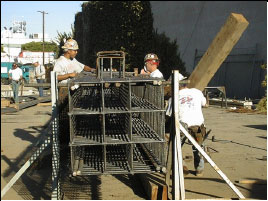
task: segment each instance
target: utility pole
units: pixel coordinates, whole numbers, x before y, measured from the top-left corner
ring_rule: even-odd
[[[45,35],[44,37],[45,29],[45,21],[44,23],[45,18],[44,15],[47,14],[49,14],[44,11],[36,11],[42,13],[43,15],[43,67],[45,62],[44,49],[44,44],[45,40],[44,42],[45,38],[44,40]]]
[[[12,29],[12,27],[10,27],[7,33],[8,33],[8,38],[7,36],[8,40],[8,51],[9,63],[10,61],[10,44],[9,41],[10,43],[9,39],[11,38],[11,32],[10,32]],[[5,30],[8,30],[6,29],[8,28],[4,27]]]

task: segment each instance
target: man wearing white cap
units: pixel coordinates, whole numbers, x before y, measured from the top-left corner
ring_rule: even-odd
[[[69,39],[65,42],[64,46],[62,46],[64,53],[56,62],[53,70],[57,72],[57,79],[62,83],[67,83],[67,82],[69,79],[74,77],[83,70],[90,72],[92,72],[96,70],[77,61],[75,58],[77,54],[77,52],[79,48],[77,42],[73,39]]]
[[[37,61],[34,63],[35,69],[35,77],[37,81],[37,83],[44,83],[45,79],[45,67],[43,65],[39,64],[39,61]],[[38,87],[39,92],[39,96],[42,97],[43,97],[43,87]]]
[[[163,74],[160,72],[158,68],[160,61],[157,55],[152,53],[150,53],[146,55],[144,59],[144,69],[141,70],[141,74],[148,74],[151,76],[149,77],[158,78],[163,78]]]
[[[206,106],[206,99],[201,91],[195,88],[187,88],[187,84],[180,83],[179,90],[179,117],[181,124],[185,127],[198,143],[203,148],[203,139],[205,135],[206,131],[204,124],[204,119],[202,111],[202,106]],[[202,176],[204,169],[204,161],[203,157],[196,148],[192,146],[194,157],[194,166],[196,170],[196,176]],[[166,111],[166,116],[171,116],[172,112],[171,99],[170,97],[168,107]],[[186,79],[187,78],[179,74],[179,81]]]
[[[96,70],[79,62],[75,59],[77,52],[79,48],[77,42],[73,39],[68,39],[64,44],[64,46],[62,46],[64,54],[58,58],[56,62],[53,70],[57,72],[57,78],[60,83],[67,83],[70,79],[74,77],[79,73],[84,70],[90,72],[92,72]],[[58,94],[59,112],[59,137],[62,144],[68,144],[70,135],[69,134],[70,130],[68,111],[69,110],[68,103],[68,87],[60,87],[59,90]]]

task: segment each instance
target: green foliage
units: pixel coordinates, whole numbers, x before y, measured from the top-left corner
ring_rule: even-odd
[[[67,33],[66,32],[60,33],[57,31],[58,36],[56,37],[56,41],[59,45],[58,46],[58,51],[56,55],[56,58],[60,57],[63,53],[63,49],[61,47],[64,45],[65,41],[71,38],[74,38],[74,28],[71,24],[71,32]]]
[[[259,102],[257,106],[257,110],[259,110],[261,112],[267,112],[267,89],[265,92],[265,97],[262,98]],[[265,79],[266,80],[262,81],[262,87],[265,87],[266,89],[267,85],[267,75],[265,75]],[[263,64],[262,66],[261,64],[261,68],[267,70],[267,64]]]
[[[35,52],[42,52],[43,50],[43,42],[32,42],[24,44],[23,44],[21,48],[23,49],[21,50],[25,50]],[[58,48],[56,43],[52,42],[45,42],[44,49],[45,52],[57,52],[57,50]]]
[[[267,87],[267,73],[265,76],[265,80],[263,81],[262,82],[262,87]],[[267,70],[267,64],[263,64],[262,66],[261,64],[261,68]]]
[[[153,21],[150,4],[148,1],[143,2],[137,1],[90,1],[82,5],[82,13],[77,13],[75,21],[75,34],[74,38],[77,40],[78,44],[81,48],[78,57],[81,61],[95,65],[96,57],[97,52],[102,51],[121,50],[126,52],[126,63],[128,64],[129,70],[133,70],[134,67],[139,67],[143,66],[143,60],[144,56],[150,49],[152,39]]]
[[[96,65],[96,56],[97,52],[102,51],[121,50],[126,53],[126,70],[133,71],[133,68],[137,68],[142,69],[144,65],[144,56],[149,53],[156,53],[159,57],[161,59],[160,68],[166,79],[170,74],[172,69],[180,69],[182,73],[185,72],[184,64],[177,53],[177,46],[176,41],[170,42],[168,38],[163,34],[159,35],[153,28],[153,16],[151,10],[151,6],[149,1],[91,1],[82,4],[82,12],[77,13],[75,17],[74,30],[74,39],[77,41],[80,48],[77,59],[86,64],[92,66]]]
[[[257,110],[259,110],[261,112],[266,112],[267,110],[267,96],[263,98],[262,98],[257,105]]]
[[[1,52],[4,52],[4,48],[3,50],[4,46],[2,44],[1,47]]]
[[[178,47],[176,39],[175,41],[170,42],[170,40],[164,33],[160,34],[157,33],[157,29],[154,32],[154,36],[153,49],[152,47],[153,52],[157,54],[160,59],[160,64],[159,69],[163,74],[166,80],[167,79],[169,78],[172,72],[172,70],[178,70],[181,74],[185,75],[185,63],[181,60],[180,55],[177,51]]]

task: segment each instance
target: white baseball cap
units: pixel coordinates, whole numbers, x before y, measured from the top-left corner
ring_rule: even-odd
[[[181,74],[179,72],[179,81],[186,79],[188,77],[185,77]]]

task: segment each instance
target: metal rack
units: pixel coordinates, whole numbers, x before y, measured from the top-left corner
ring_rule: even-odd
[[[98,54],[97,65],[98,73],[97,78],[88,73],[81,74],[81,75],[68,84],[69,101],[70,133],[71,159],[71,164],[73,175],[121,174],[145,173],[158,171],[165,166],[165,149],[164,130],[165,118],[163,85],[153,85],[155,79],[151,78],[133,77],[127,77],[124,71],[124,54],[121,52],[102,52]],[[105,67],[103,59],[110,59],[110,67],[109,76],[106,76],[104,71]],[[122,65],[115,74],[113,66],[114,59],[119,59]]]
[[[61,171],[69,168],[69,159],[70,157],[73,176],[80,175],[121,174],[148,173],[158,171],[165,171],[166,157],[166,153],[164,135],[164,118],[165,118],[163,85],[159,84],[164,80],[160,79],[141,77],[133,77],[133,73],[116,72],[121,76],[106,77],[99,78],[90,73],[81,73],[78,77],[67,84],[58,84],[56,72],[51,72],[51,92],[52,114],[51,122],[46,136],[40,147],[32,156],[21,168],[1,191],[1,199],[18,179],[37,158],[48,145],[52,145],[52,190],[51,199],[62,199]],[[65,130],[61,134],[59,126],[61,125],[65,128],[69,128],[65,120],[67,120],[66,116],[59,115],[69,109],[70,133],[70,154],[62,155],[63,150],[60,148],[66,148],[64,142],[60,142],[60,134],[65,138]],[[66,90],[68,93],[69,108],[66,109],[65,95]],[[67,156],[68,164],[62,164],[60,159],[66,159]],[[58,91],[58,87],[62,87],[63,91]],[[125,69],[123,65],[121,69]]]

